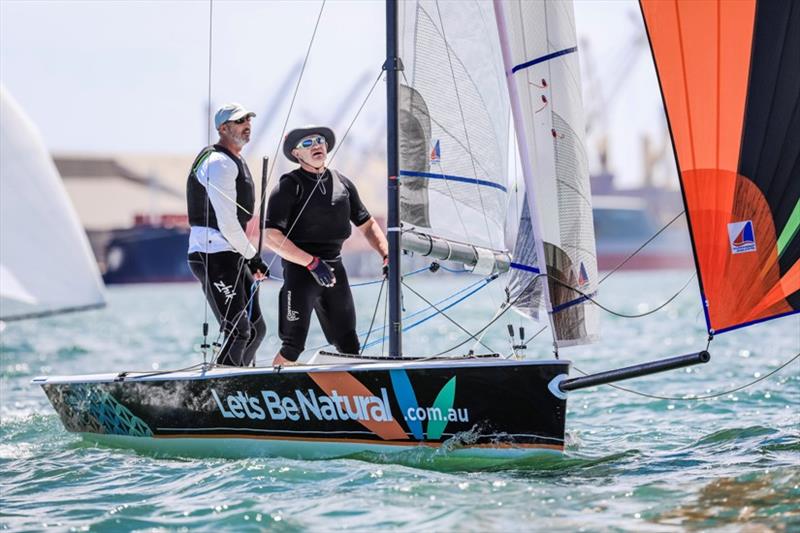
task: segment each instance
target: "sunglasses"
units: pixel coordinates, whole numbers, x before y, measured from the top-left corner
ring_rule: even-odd
[[[235,120],[227,121],[238,125],[239,125],[243,124],[249,121],[251,117],[251,116],[248,115],[248,116]]]
[[[304,138],[297,144],[295,148],[300,149],[307,149],[313,146],[327,144],[325,137],[320,135],[316,135],[318,136],[313,136]]]

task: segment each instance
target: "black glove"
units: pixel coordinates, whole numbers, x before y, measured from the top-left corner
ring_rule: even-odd
[[[261,256],[257,253],[255,256],[248,260],[248,266],[251,272],[251,273],[255,274],[260,271],[265,277],[269,277],[270,272],[268,266],[264,262]]]
[[[314,256],[312,260],[306,267],[319,285],[326,287],[333,287],[336,281],[333,269],[325,262],[318,257]]]
[[[383,256],[382,274],[384,279],[388,279],[389,269],[389,264],[388,255]]]

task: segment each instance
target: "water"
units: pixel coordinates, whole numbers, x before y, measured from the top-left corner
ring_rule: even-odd
[[[267,458],[247,459],[162,457],[135,451],[102,447],[66,432],[39,387],[29,384],[36,375],[183,367],[201,360],[196,350],[204,314],[198,286],[165,285],[111,288],[107,310],[8,324],[2,335],[0,416],[0,528],[16,530],[135,530],[139,529],[260,530],[525,530],[529,529],[647,531],[719,530],[800,531],[800,361],[747,389],[702,402],[646,398],[606,386],[570,394],[567,450],[563,456],[541,456],[510,461],[462,459],[427,449],[409,450],[397,456],[365,454],[332,460],[308,461]],[[629,389],[666,397],[715,394],[751,382],[800,352],[800,318],[795,316],[719,336],[711,343],[711,364],[624,383]],[[632,321],[603,315],[603,343],[563,351],[581,370],[592,372],[703,349],[707,340],[694,282],[670,306],[648,317]],[[600,302],[616,310],[638,314],[661,304],[689,278],[689,272],[615,274],[602,287]],[[406,336],[406,353],[430,353],[462,342],[465,334],[441,317],[424,323]],[[497,281],[447,313],[471,332],[485,325],[499,302],[502,288]],[[475,277],[439,274],[422,274],[407,281],[434,302],[475,281]],[[271,330],[260,357],[266,363],[278,348],[274,333],[277,284],[271,283],[263,288],[262,300]],[[356,289],[360,329],[366,329],[375,308],[379,286]],[[505,315],[483,340],[492,348],[508,353],[506,324],[520,319]],[[531,343],[527,354],[544,358],[551,352],[546,331]],[[404,303],[409,314],[424,307],[419,299],[408,294]],[[324,343],[317,327],[313,326],[309,347]],[[382,323],[382,303],[375,322]],[[526,336],[537,331],[527,324]]]

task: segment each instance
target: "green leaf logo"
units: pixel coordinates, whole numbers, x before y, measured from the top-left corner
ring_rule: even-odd
[[[438,417],[430,417],[427,426],[427,439],[439,439],[444,431],[448,423],[448,417],[454,402],[456,383],[456,377],[452,377],[444,386],[440,391],[435,400],[433,406],[433,411],[442,414]]]

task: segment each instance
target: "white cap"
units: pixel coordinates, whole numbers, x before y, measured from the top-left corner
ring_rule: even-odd
[[[241,104],[235,103],[230,103],[221,107],[215,114],[215,126],[218,130],[225,122],[238,120],[249,116],[254,117],[256,114],[245,109]]]

